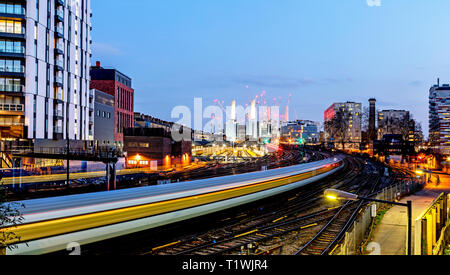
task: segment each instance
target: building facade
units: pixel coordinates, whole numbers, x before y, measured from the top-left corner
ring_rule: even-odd
[[[450,155],[450,85],[448,84],[440,85],[438,80],[438,84],[431,87],[429,94],[429,139],[430,145],[435,152],[440,153],[444,155]]]
[[[408,140],[410,131],[411,124],[410,113],[409,111],[401,110],[384,110],[379,112],[378,113],[378,140],[380,140],[386,135],[402,135],[404,140]]]
[[[90,0],[66,1],[62,0],[50,1],[28,0],[30,1],[0,1],[0,140],[25,140],[34,141],[34,146],[57,146],[57,143],[67,139],[80,142],[93,141],[93,136],[89,134],[92,129],[90,121],[93,116],[93,109],[90,105],[89,81],[90,83],[89,71],[91,52],[91,17]]]
[[[134,90],[132,87],[132,79],[115,69],[106,69],[102,68],[100,62],[96,62],[96,66],[90,68],[91,83],[90,87],[104,92],[114,96],[115,104],[115,109],[114,120],[116,125],[115,129],[114,139],[117,147],[123,147],[123,139],[124,129],[134,127]]]
[[[291,122],[285,123],[281,128],[281,139],[284,141],[288,141],[292,140],[292,142],[298,142],[306,144],[318,144],[320,141],[320,123],[308,120],[299,120]]]
[[[177,142],[173,140],[170,132],[163,128],[142,128],[129,128],[124,130],[124,149],[127,153],[126,164],[128,168],[137,168],[152,167],[152,162],[160,166],[164,166],[166,167],[179,164],[184,165],[190,165],[192,153],[192,141],[184,141]]]
[[[344,103],[334,103],[326,110],[324,114],[325,130],[325,138],[326,142],[331,143],[345,143],[347,146],[347,148],[359,148],[360,144],[362,140],[362,104],[353,102],[348,102]],[[333,122],[339,118],[341,118],[341,123],[336,127],[340,128],[336,131],[335,127],[330,127],[332,121]],[[343,132],[337,136],[336,132]]]
[[[94,95],[94,133],[93,131],[94,139],[94,144],[96,148],[105,147],[109,147],[109,148],[114,146],[114,137],[115,129],[114,114],[115,110],[114,105],[114,96],[108,94],[98,90],[91,90]]]

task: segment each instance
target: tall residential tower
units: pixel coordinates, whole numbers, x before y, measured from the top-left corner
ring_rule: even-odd
[[[438,79],[438,84],[431,87],[429,95],[429,139],[431,147],[438,153],[445,155],[450,155],[450,84],[445,84],[441,86]]]
[[[93,107],[89,87],[90,78],[89,73],[91,50],[91,17],[90,0],[43,0],[9,1],[0,0],[0,140],[5,141],[33,141],[35,146],[57,146],[67,139],[81,143],[93,139],[92,130]]]

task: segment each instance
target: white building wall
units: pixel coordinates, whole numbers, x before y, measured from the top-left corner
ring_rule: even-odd
[[[67,129],[70,139],[84,140],[88,138],[90,112],[88,107],[89,103],[89,72],[91,51],[90,46],[91,38],[90,34],[91,22],[90,16],[91,12],[90,5],[90,0],[66,0],[64,8],[64,23],[57,23],[55,18],[56,10],[56,1],[39,0],[39,21],[37,17],[36,0],[26,1],[26,49],[25,108],[25,123],[28,128],[28,139],[54,139],[54,126],[63,128],[62,138],[65,139]],[[64,42],[64,55],[59,57],[63,57],[64,70],[60,72],[55,69],[55,42]],[[64,38],[59,40],[55,37],[55,26],[64,27]],[[55,81],[55,75],[63,78],[63,88],[55,89],[59,92],[54,93]],[[54,107],[63,110],[63,120],[58,120],[54,115]],[[48,102],[48,128],[45,128],[45,107],[46,98]],[[50,25],[47,26],[47,3],[50,3]],[[59,97],[64,102],[54,105],[54,99]],[[34,99],[36,95],[36,119],[34,119]],[[47,77],[49,78],[49,91],[47,91]],[[47,75],[47,64],[50,68],[48,75]],[[48,38],[48,58],[46,49],[47,45]],[[37,46],[35,46],[35,39],[37,35]],[[36,75],[39,81],[36,86]],[[38,62],[36,74],[36,59]],[[37,130],[35,135],[33,129]],[[67,103],[69,111],[67,112]]]

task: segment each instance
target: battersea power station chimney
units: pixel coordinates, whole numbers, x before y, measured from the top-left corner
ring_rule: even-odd
[[[369,122],[368,135],[369,141],[373,141],[377,139],[376,120],[376,99],[373,98],[368,100],[370,105],[369,110]]]

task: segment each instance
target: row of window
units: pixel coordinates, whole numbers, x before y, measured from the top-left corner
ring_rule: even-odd
[[[0,59],[0,72],[7,72],[20,73],[24,73],[24,66],[21,60],[12,60]]]
[[[128,111],[132,111],[133,109],[133,96],[132,92],[128,91],[127,90],[120,87],[117,87],[117,107]]]
[[[20,126],[24,124],[24,123],[23,119],[19,116],[15,116],[16,115],[12,116],[0,116],[0,125],[16,126]]]
[[[111,113],[103,111],[97,110],[97,116],[100,117],[106,118],[110,119],[111,117]]]
[[[0,20],[0,32],[18,34],[23,34],[25,33],[25,29],[23,26],[21,21],[11,20]]]
[[[25,15],[25,9],[21,4],[7,1],[1,1],[0,4],[0,13],[14,14],[19,15]]]
[[[7,92],[22,92],[24,91],[21,79],[15,78],[10,78],[0,77],[0,91]]]
[[[19,41],[15,41],[0,39],[0,52],[5,53],[13,53],[24,54],[25,52],[25,50],[24,43]]]
[[[149,148],[150,146],[150,144],[148,143],[141,143],[133,142],[129,142],[128,145],[131,148]]]
[[[138,161],[136,160],[128,160],[128,164],[131,165],[137,165],[138,163]],[[149,165],[149,161],[145,160],[141,160],[140,162],[139,160],[139,165]]]

